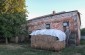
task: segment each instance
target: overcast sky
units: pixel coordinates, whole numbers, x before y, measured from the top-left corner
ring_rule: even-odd
[[[29,13],[28,16],[29,16],[28,19],[31,19],[35,17],[42,16],[44,15],[51,14],[53,10],[54,11],[55,10],[57,12],[65,11],[69,11],[78,10],[81,14],[81,28],[85,28],[85,0],[26,0],[26,6],[28,6],[27,9]]]

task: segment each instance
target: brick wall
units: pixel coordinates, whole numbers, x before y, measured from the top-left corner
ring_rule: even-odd
[[[50,15],[46,17],[40,17],[40,18],[28,21],[29,22],[28,25],[28,30],[31,32],[35,30],[42,29],[46,29],[46,24],[50,24],[50,28],[53,29],[57,29],[63,31],[64,31],[63,25],[63,21],[64,22],[68,21],[69,23],[69,28],[71,31],[72,32],[77,32],[78,34],[77,33],[78,38],[77,36],[78,40],[80,37],[80,21],[78,15],[78,13],[76,12],[67,12],[69,13],[64,13],[56,15],[54,15],[50,16]]]
[[[28,27],[29,31],[31,31],[39,29],[45,29],[45,27],[46,29],[45,24],[48,23],[51,25],[51,28],[56,29],[62,30],[63,32],[63,22],[68,21],[69,21],[69,26],[72,31],[75,31],[73,30],[77,29],[77,25],[75,24],[78,24],[77,21],[75,23],[74,19],[77,14],[76,12],[70,12],[72,13],[68,13],[57,15],[46,17],[39,19],[30,21],[28,25],[30,26],[28,26],[29,28]]]

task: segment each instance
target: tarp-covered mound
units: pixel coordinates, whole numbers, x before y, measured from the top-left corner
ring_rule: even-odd
[[[63,31],[55,29],[44,29],[40,30],[37,30],[32,32],[30,35],[50,35],[56,37],[58,37],[60,42],[61,41],[62,41],[66,39],[66,35]]]

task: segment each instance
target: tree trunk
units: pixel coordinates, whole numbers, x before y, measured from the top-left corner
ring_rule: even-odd
[[[8,38],[6,37],[5,43],[8,44]]]
[[[18,36],[16,36],[15,41],[17,44],[18,42]]]

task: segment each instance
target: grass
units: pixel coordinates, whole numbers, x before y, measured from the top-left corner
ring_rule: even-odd
[[[80,45],[78,46],[72,46],[68,47],[61,51],[61,55],[85,55],[85,40],[81,40]]]
[[[0,45],[0,55],[56,55],[56,52],[48,51],[44,50],[40,50],[34,49],[28,46],[30,45],[27,44],[11,44],[7,45]]]
[[[81,40],[81,43],[82,45],[79,46],[71,46],[71,47],[68,47],[58,52],[48,51],[46,50],[33,49],[33,48],[31,48],[29,44],[8,44],[8,45],[5,45],[5,44],[0,44],[0,55],[85,55],[85,40]],[[83,43],[83,44],[82,43]]]

